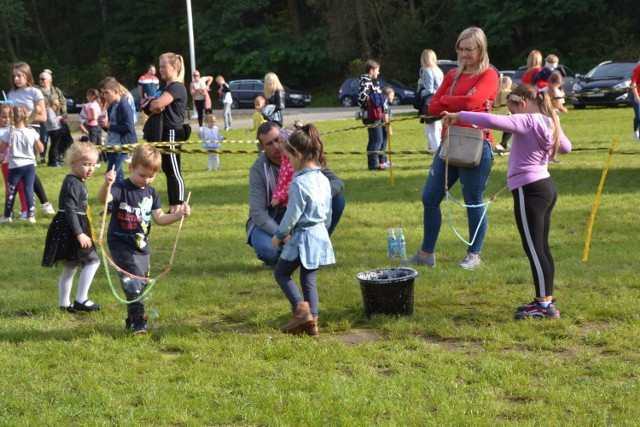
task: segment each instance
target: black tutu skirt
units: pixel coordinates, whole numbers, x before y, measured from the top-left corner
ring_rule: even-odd
[[[49,227],[45,242],[45,247],[43,255],[42,266],[47,267],[53,267],[57,261],[86,265],[100,261],[95,246],[95,241],[90,248],[86,249],[81,248],[77,239],[67,222],[63,212],[58,212],[54,217]],[[83,231],[87,236],[91,236],[91,232],[89,222],[86,215],[78,215],[79,220]]]

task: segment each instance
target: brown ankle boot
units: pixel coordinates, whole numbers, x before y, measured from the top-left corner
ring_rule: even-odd
[[[317,336],[319,335],[318,324],[318,316],[313,316],[313,319],[311,325],[306,327],[304,330],[304,334],[311,336]]]
[[[288,324],[281,328],[282,333],[301,334],[306,328],[312,324],[313,320],[308,302],[305,301],[298,303],[294,312],[291,320]]]

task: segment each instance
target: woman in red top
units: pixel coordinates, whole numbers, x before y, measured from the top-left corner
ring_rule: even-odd
[[[540,51],[536,50],[532,50],[528,55],[527,64],[528,69],[522,77],[522,84],[527,84],[535,86],[532,82],[532,78],[534,74],[536,74],[542,70],[542,55]]]
[[[637,66],[633,69],[630,85],[630,95],[633,108],[634,112],[634,136],[636,140],[640,140],[640,93],[638,87],[640,83],[640,60]]]
[[[458,68],[449,71],[429,104],[429,115],[441,115],[445,112],[476,111],[490,111],[498,92],[499,76],[496,70],[489,65],[486,36],[480,28],[471,27],[464,30],[459,36],[456,43],[456,49],[458,53]],[[450,187],[460,180],[465,203],[467,207],[470,246],[464,259],[459,265],[466,269],[473,269],[480,264],[480,253],[487,227],[487,220],[482,206],[484,190],[486,186],[493,160],[491,145],[492,138],[490,130],[484,133],[485,140],[480,164],[475,167],[456,167],[448,164],[448,183]],[[441,214],[440,205],[445,195],[445,163],[436,153],[422,195],[424,210],[424,235],[421,249],[404,263],[435,267],[435,248],[441,225]],[[469,123],[459,122],[455,126],[471,127]],[[446,134],[446,128],[443,128],[442,139]]]

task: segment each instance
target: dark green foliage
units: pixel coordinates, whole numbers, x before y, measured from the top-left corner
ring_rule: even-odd
[[[314,90],[353,74],[353,66],[369,58],[377,59],[384,69],[383,73],[412,84],[415,80],[421,51],[431,47],[441,59],[455,59],[454,43],[460,31],[472,24],[483,28],[488,36],[491,62],[499,68],[515,68],[523,64],[530,49],[557,54],[562,62],[578,72],[585,72],[597,63],[609,59],[637,60],[639,56],[640,18],[635,0],[547,0],[536,2],[521,0],[458,0],[445,2],[434,0],[391,1],[385,0],[192,0],[192,9],[197,67],[209,75],[223,74],[229,79],[261,77],[273,70],[288,86]],[[0,0],[0,30],[3,36],[0,49],[1,88],[9,88],[8,67],[18,59],[28,61],[35,73],[46,67],[54,71],[55,84],[80,96],[107,75],[114,75],[128,87],[133,87],[137,77],[164,52],[170,51],[183,54],[190,75],[190,62],[186,0],[79,0],[72,2],[61,0]]]

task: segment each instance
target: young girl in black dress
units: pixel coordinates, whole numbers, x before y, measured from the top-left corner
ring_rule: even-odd
[[[88,204],[88,191],[84,182],[93,175],[98,160],[99,152],[94,144],[80,141],[73,144],[67,151],[67,160],[72,172],[66,176],[63,182],[59,198],[59,209],[49,227],[46,239],[42,265],[46,267],[51,267],[58,261],[63,261],[63,269],[59,282],[59,308],[70,312],[81,311],[89,312],[99,310],[100,306],[92,302],[88,297],[88,291],[100,263],[91,234],[90,215]],[[72,284],[78,265],[82,265],[75,302],[71,305],[70,298]]]

